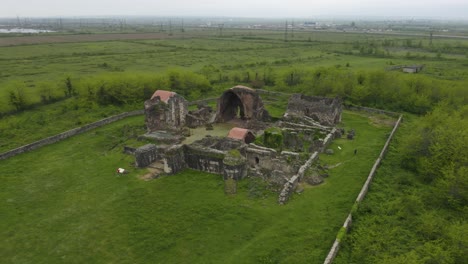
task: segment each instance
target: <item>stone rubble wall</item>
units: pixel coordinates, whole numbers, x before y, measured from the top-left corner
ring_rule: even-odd
[[[341,121],[342,103],[340,98],[332,98],[313,96],[308,96],[301,94],[293,94],[289,99],[287,108],[286,115],[290,115],[305,116],[309,117],[323,125],[328,126],[333,126]]]
[[[156,145],[152,144],[147,144],[143,146],[136,149],[134,153],[135,159],[135,163],[136,167],[143,168],[148,166],[152,163],[157,160],[163,159],[164,157],[164,148],[162,148]]]
[[[336,128],[333,128],[331,132],[326,136],[323,142],[323,146],[321,150],[322,153],[330,144],[334,138],[334,136],[337,130]]]
[[[123,153],[131,155],[135,155],[134,154],[136,150],[136,148],[128,146],[124,146],[124,148]]]
[[[237,181],[242,179],[246,176],[247,176],[248,171],[247,167],[246,158],[243,156],[238,156],[226,155],[223,161],[223,179],[226,180],[233,179]]]
[[[17,155],[37,149],[44,146],[58,142],[71,137],[91,130],[131,116],[141,115],[145,114],[143,110],[136,110],[138,111],[127,112],[109,117],[89,124],[81,127],[75,128],[59,134],[39,140],[37,141],[20,147],[0,154],[0,160],[6,159]]]
[[[353,211],[357,209],[359,205],[366,195],[377,170],[377,169],[384,157],[387,151],[391,141],[400,124],[402,120],[402,116],[401,114],[395,124],[393,129],[373,166],[356,200],[352,210],[348,215],[342,227],[347,233],[352,223],[352,215]],[[340,237],[340,232],[339,232],[324,262],[324,264],[331,264],[338,253],[340,246],[340,244],[342,237]]]
[[[279,204],[283,205],[287,202],[300,181],[303,179],[305,171],[311,167],[314,162],[318,159],[318,154],[328,147],[328,145],[332,142],[337,128],[333,128],[331,132],[327,135],[323,141],[323,144],[320,150],[313,152],[305,164],[300,167],[296,175],[291,178],[285,183],[281,192],[278,199]]]
[[[165,151],[164,160],[163,158],[164,164],[164,172],[168,174],[175,174],[187,168],[188,167],[185,161],[185,156],[184,145],[174,145],[169,148]]]
[[[296,188],[299,182],[303,177],[305,172],[313,163],[313,162],[317,160],[318,156],[318,152],[314,152],[303,166],[301,166],[297,174],[295,175],[289,180],[285,183],[282,190],[279,195],[278,202],[280,205],[284,205],[289,199],[291,195]]]
[[[188,168],[211,173],[218,174],[224,174],[224,165],[223,161],[225,156],[225,152],[219,150],[208,148],[200,148],[188,145],[186,145],[184,149],[185,151],[185,162]]]
[[[181,96],[176,94],[169,98],[167,102],[160,101],[160,97],[156,97],[152,99],[145,101],[144,105],[145,117],[145,123],[149,132],[160,130],[179,130],[183,128],[185,124],[185,120],[188,113],[188,102]]]
[[[289,128],[297,130],[303,129],[301,130],[319,130],[328,132],[333,128],[325,126],[319,125],[314,124],[316,123],[307,122],[310,124],[302,124],[295,122],[288,122],[287,120],[293,119],[296,117],[292,117],[288,115],[288,116],[284,118],[284,121],[280,121],[279,126],[283,128]],[[304,117],[300,117],[300,120],[308,120]]]

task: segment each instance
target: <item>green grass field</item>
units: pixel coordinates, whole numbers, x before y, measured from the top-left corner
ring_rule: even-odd
[[[336,139],[331,146],[335,155],[320,155],[321,164],[330,165],[329,176],[321,186],[304,186],[305,192],[293,195],[287,206],[277,206],[277,194],[265,190],[263,183],[253,178],[240,181],[237,196],[227,196],[223,193],[224,183],[220,176],[188,170],[176,175],[145,182],[138,178],[147,171],[134,169],[132,157],[120,153],[124,145],[140,145],[135,136],[145,131],[143,117],[134,117],[0,162],[0,255],[3,263],[322,263],[391,129],[391,119],[354,112],[344,112],[342,127],[356,130],[356,140]],[[226,29],[221,37],[216,29],[197,29],[192,32],[176,33],[173,38],[142,40],[131,38],[124,40],[8,46],[0,46],[0,152],[122,112],[141,108],[145,99],[143,87],[151,93],[157,89],[178,89],[188,100],[215,97],[236,84],[252,86],[257,79],[270,80],[262,89],[285,92],[345,96],[345,102],[421,114],[431,110],[442,101],[454,107],[466,105],[468,43],[466,39],[449,39],[435,38],[431,44],[427,36],[401,36],[336,32],[295,32],[285,43],[283,31]],[[389,234],[380,230],[378,213],[371,215],[370,205],[397,194],[408,173],[400,168],[399,153],[391,145],[389,162],[384,161],[380,177],[400,173],[393,190],[377,187],[357,215],[357,232],[345,237],[344,252],[337,261],[341,263],[366,258],[368,248],[386,252],[384,243],[360,237],[368,221],[376,225],[369,231],[385,241]],[[281,117],[287,104],[287,96],[261,95],[267,109],[274,118]],[[425,64],[424,70],[416,75],[385,71],[390,65]],[[400,244],[410,247],[421,239],[415,235],[409,240],[404,236],[394,236],[393,254],[398,254]],[[101,86],[118,97],[119,102],[101,102],[96,94]],[[16,109],[11,99],[12,92],[25,97],[25,109]],[[78,93],[65,99],[66,77],[70,77]],[[430,243],[417,250],[422,257],[435,251]],[[119,177],[114,173],[117,167],[129,168],[132,173]],[[302,85],[284,83],[294,74],[303,80]],[[410,228],[426,221],[417,218],[403,228]],[[377,176],[377,184],[389,186]]]
[[[65,78],[70,77],[76,82],[86,78],[108,73],[121,74],[156,74],[175,67],[197,72],[202,72],[204,67],[213,67],[217,72],[208,73],[215,75],[242,75],[249,71],[256,72],[261,75],[270,70],[284,70],[292,68],[347,67],[356,70],[383,70],[392,65],[409,64],[426,64],[426,69],[423,74],[443,79],[458,80],[466,80],[468,76],[463,70],[466,65],[467,40],[436,39],[431,46],[425,36],[406,38],[394,36],[324,32],[297,32],[294,37],[285,42],[281,31],[252,31],[232,30],[222,37],[200,31],[191,32],[190,38],[179,37],[172,39],[140,40],[123,40],[95,42],[60,43],[0,47],[0,113],[10,111],[14,108],[8,103],[8,92],[21,85],[26,86],[25,93],[29,102],[40,102],[39,94],[48,89],[53,91],[56,96],[63,96],[63,87]],[[233,85],[240,82],[235,81],[226,85]]]
[[[89,263],[93,262],[148,263],[322,263],[337,233],[384,142],[390,127],[373,122],[369,117],[354,112],[344,112],[344,125],[347,129],[354,128],[357,132],[355,141],[337,140],[331,146],[335,151],[335,156],[322,156],[322,160],[330,165],[342,164],[329,171],[330,177],[320,186],[306,188],[302,194],[295,194],[286,206],[277,205],[277,194],[265,190],[260,180],[248,179],[240,181],[238,195],[226,196],[223,192],[223,181],[220,176],[188,170],[176,175],[164,177],[147,182],[137,178],[146,171],[132,168],[132,157],[121,153],[122,147],[126,142],[128,128],[137,128],[143,121],[143,117],[133,117],[43,148],[5,160],[0,161],[1,175],[0,202],[0,254],[4,263]],[[117,167],[127,168],[132,172],[124,177],[114,174]],[[352,154],[355,147],[359,150],[357,155]]]

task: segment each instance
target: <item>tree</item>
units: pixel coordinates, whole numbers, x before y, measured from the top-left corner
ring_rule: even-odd
[[[24,88],[21,86],[17,86],[14,90],[10,90],[9,93],[9,104],[13,106],[17,112],[25,109],[27,105],[26,94],[25,96]]]
[[[67,77],[65,81],[65,95],[66,97],[70,97],[76,95],[76,90],[75,90],[73,85],[72,84],[70,77]]]
[[[403,153],[404,157],[403,162],[409,168],[417,172],[421,178],[427,183],[436,186],[436,201],[442,201],[444,204],[453,208],[459,208],[468,202],[468,150],[465,143],[468,142],[468,121],[463,113],[467,111],[468,107],[456,110],[452,109],[446,104],[440,104],[429,114],[423,118],[416,128],[407,138],[405,144],[407,147]]]

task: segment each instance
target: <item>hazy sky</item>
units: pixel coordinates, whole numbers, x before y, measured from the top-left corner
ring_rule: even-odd
[[[447,18],[468,20],[468,0],[346,0],[25,0],[0,0],[0,17],[17,17],[72,16],[146,15],[165,16],[220,16],[243,17],[334,17],[373,17],[377,18],[400,17],[427,18]]]

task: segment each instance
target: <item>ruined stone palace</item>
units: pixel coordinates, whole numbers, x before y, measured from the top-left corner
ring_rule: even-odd
[[[216,110],[205,104],[200,104],[195,107],[181,96],[171,91],[157,90],[144,104],[147,133],[141,137],[154,140],[154,143],[145,145],[134,150],[135,162],[136,167],[153,167],[154,171],[150,178],[155,178],[162,174],[175,174],[187,168],[222,175],[224,180],[237,181],[247,177],[259,177],[268,182],[279,192],[279,203],[285,203],[300,181],[307,177],[317,184],[321,182],[320,173],[314,164],[318,158],[318,154],[324,151],[333,138],[342,136],[343,131],[334,127],[341,121],[342,103],[339,98],[314,97],[296,94],[290,96],[287,108],[282,118],[273,122],[257,90],[243,86],[235,86],[223,92],[216,102]],[[222,137],[210,136],[210,130],[218,124],[228,124],[233,127]],[[194,137],[193,131],[197,129],[207,130],[206,136],[191,143],[184,143],[187,138]]]

